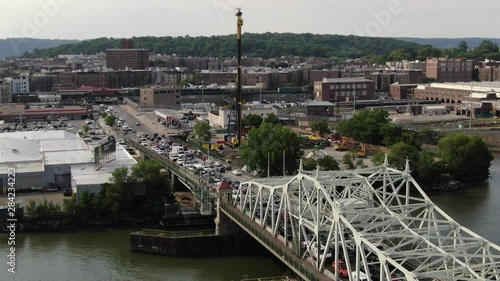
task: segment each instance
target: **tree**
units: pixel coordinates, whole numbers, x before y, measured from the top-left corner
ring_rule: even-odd
[[[458,45],[458,49],[461,51],[465,53],[465,51],[466,53],[468,49],[468,45],[466,41],[460,41],[460,43]]]
[[[313,132],[317,132],[317,131],[322,135],[326,133],[327,133],[329,126],[327,121],[326,120],[323,120],[319,121],[311,122],[310,126]]]
[[[105,206],[110,210],[116,219],[125,214],[131,205],[132,192],[131,188],[133,184],[130,179],[129,173],[129,169],[126,167],[122,167],[114,170],[110,179],[110,183],[103,185],[104,201]]]
[[[362,159],[358,159],[356,154],[353,152],[347,152],[343,157],[343,163],[347,169],[351,169],[349,170],[360,168],[366,168],[366,165],[365,165],[363,160]]]
[[[101,115],[101,116],[103,119],[107,117],[109,115],[105,112],[104,111]]]
[[[140,205],[141,213],[150,215],[158,218],[164,210],[163,200],[166,199],[167,195],[171,195],[171,191],[166,188],[167,184],[166,179],[160,172],[163,167],[159,162],[152,160],[142,161],[132,167],[131,172],[130,180],[135,183],[135,189],[142,190],[146,193]]]
[[[414,171],[415,178],[420,185],[424,187],[429,184],[439,183],[440,177],[442,170],[441,166],[435,162],[435,155],[427,150],[420,151],[419,158]]]
[[[86,124],[87,125],[85,125],[82,127],[85,134],[87,134],[90,130],[90,126]]]
[[[325,156],[325,157],[318,159],[318,163],[321,169],[321,170],[326,171],[340,170],[340,167],[338,161],[331,156],[329,155]]]
[[[280,123],[279,117],[273,113],[270,113],[264,121],[265,122],[275,125]]]
[[[336,129],[339,132],[343,135],[348,137],[352,137],[362,142],[376,144],[382,144],[383,136],[380,128],[389,123],[388,112],[384,110],[368,110],[357,113],[353,118],[340,122]]]
[[[465,182],[474,182],[486,180],[490,175],[489,170],[493,157],[491,153],[488,149],[484,141],[478,136],[471,136],[461,133],[450,135],[439,140],[438,144],[440,160],[444,168],[458,180]]]
[[[109,126],[111,126],[115,123],[116,117],[112,115],[107,115],[104,119],[105,124]]]
[[[389,165],[399,170],[404,170],[406,166],[406,160],[409,159],[412,166],[417,165],[418,161],[418,157],[420,152],[419,149],[414,146],[407,144],[403,142],[398,142],[390,147],[390,152],[388,156]]]
[[[206,143],[210,141],[212,136],[211,131],[210,133],[211,127],[208,123],[204,122],[198,122],[194,127],[194,132],[196,139],[200,142]]]
[[[250,128],[254,127],[257,128],[262,124],[263,120],[263,119],[260,115],[254,114],[249,114],[244,117],[243,118],[242,122],[244,127],[246,128]]]
[[[246,142],[242,145],[240,153],[241,158],[244,164],[248,166],[250,170],[257,171],[259,176],[267,176],[268,160],[269,159],[270,172],[268,173],[272,176],[279,176],[283,175],[283,158],[285,158],[285,174],[294,174],[297,170],[299,165],[299,161],[303,155],[303,151],[300,148],[300,137],[289,128],[280,124],[276,125],[264,122],[259,128],[252,128],[247,135]],[[285,157],[282,156],[284,151]]]

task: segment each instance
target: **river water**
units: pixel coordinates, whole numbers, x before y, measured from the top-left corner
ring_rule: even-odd
[[[6,235],[1,236],[0,247],[0,281],[116,281],[148,280],[181,281],[222,281],[239,280],[246,276],[251,277],[260,277],[285,275],[290,272],[285,266],[270,255],[258,256],[233,256],[210,258],[174,258],[136,253],[130,252],[129,239],[129,230],[114,230],[90,232],[30,234],[18,234],[16,238],[16,274],[7,273],[7,259],[8,249]],[[500,244],[500,155],[496,155],[491,171],[492,177],[488,182],[459,192],[428,194],[433,201],[458,222],[496,244]]]

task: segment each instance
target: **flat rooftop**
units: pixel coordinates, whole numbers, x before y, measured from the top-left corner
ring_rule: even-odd
[[[121,145],[117,144],[116,149],[116,159],[108,163],[102,164],[102,166],[100,167],[93,163],[89,164],[79,165],[73,165],[71,168],[71,173],[72,177],[75,182],[76,186],[81,185],[100,185],[108,182],[111,177],[112,172],[118,168],[125,167],[129,168],[138,163]]]

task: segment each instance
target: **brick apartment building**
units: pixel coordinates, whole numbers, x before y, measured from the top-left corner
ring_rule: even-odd
[[[37,76],[29,76],[28,78],[30,86],[30,91],[33,92],[38,92],[36,91],[45,92],[50,92],[52,91],[54,86],[58,84],[59,84],[59,74],[57,73],[51,73],[53,74],[49,74]]]
[[[176,109],[180,109],[181,105],[181,88],[159,87],[152,88],[142,88],[140,91],[140,108],[153,108]]]
[[[78,87],[83,85],[88,86],[110,88],[139,87],[152,84],[152,71],[118,71],[116,72],[63,72],[59,73],[59,82],[63,87],[72,86]]]
[[[428,58],[426,61],[426,77],[434,79],[438,82],[468,82],[472,81],[473,64],[473,60],[467,60],[460,58],[455,59],[441,58]]]
[[[414,89],[419,85],[415,84],[403,84],[395,83],[390,86],[390,96],[395,99],[409,99],[413,97],[413,93]]]
[[[341,78],[341,71],[339,70],[311,70],[309,74],[310,83],[311,82],[317,81],[321,81],[325,78]]]
[[[106,49],[106,63],[107,67],[116,70],[122,70],[127,68],[140,70],[149,68],[149,51],[146,49]]]
[[[343,102],[357,100],[373,100],[375,92],[375,85],[374,81],[363,78],[326,78],[321,81],[314,81],[314,92],[315,100],[318,101]]]
[[[479,68],[479,80],[482,81],[500,81],[500,70],[498,67],[494,66],[486,66],[488,67],[483,67]]]

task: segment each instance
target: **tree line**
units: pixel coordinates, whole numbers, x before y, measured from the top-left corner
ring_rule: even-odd
[[[428,128],[417,131],[405,129],[398,125],[390,122],[387,111],[380,110],[358,112],[353,118],[341,122],[337,125],[336,129],[339,134],[365,144],[381,145],[389,148],[388,161],[390,166],[403,171],[406,166],[406,160],[410,159],[410,168],[412,175],[425,190],[452,181],[465,182],[480,182],[488,179],[490,174],[489,170],[493,157],[486,144],[480,137],[459,133],[442,137],[435,132]],[[247,115],[243,121],[244,126],[251,128],[242,145],[240,156],[245,165],[261,177],[270,176],[292,175],[296,173],[304,154],[300,136],[294,132],[288,127],[280,124],[279,120],[272,115],[266,119],[256,115]],[[365,168],[364,162],[357,155],[355,151],[350,151],[344,155],[343,160],[337,160],[329,156],[323,158],[314,157],[303,160],[303,170],[313,170],[318,168],[322,170],[339,170],[341,162],[347,169]],[[323,120],[310,123],[312,130],[324,135],[329,129],[327,121]],[[376,165],[384,164],[385,152],[377,152],[370,160]],[[313,153],[318,153],[318,149],[313,149]]]
[[[250,57],[271,58],[285,56],[296,56],[307,57],[311,56],[327,58],[356,58],[374,55],[386,55],[397,49],[417,49],[419,45],[410,42],[389,38],[368,37],[336,35],[323,35],[307,33],[300,34],[288,33],[268,33],[259,34],[255,33],[244,33],[243,38],[243,55]],[[236,56],[236,41],[234,35],[216,36],[204,36],[192,37],[187,35],[183,37],[133,37],[135,48],[144,48],[155,54],[175,54],[184,56],[203,57],[218,57],[223,58]],[[96,54],[111,48],[120,48],[121,38],[99,38],[98,39],[86,40],[76,44],[65,44],[58,47],[45,49],[35,49],[32,53],[25,52],[22,57],[54,57],[60,54]]]
[[[368,37],[336,35],[325,35],[306,33],[301,34],[289,33],[267,33],[259,34],[255,33],[244,33],[243,50],[244,55],[250,57],[271,58],[285,56],[296,56],[307,57],[312,56],[326,58],[333,64],[340,62],[346,59],[359,58],[367,59],[370,64],[382,64],[388,61],[415,60],[424,60],[428,57],[458,57],[477,60],[489,59],[494,60],[500,60],[499,48],[497,44],[485,39],[479,46],[470,49],[466,42],[462,41],[456,46],[443,49],[434,47],[430,45],[422,45],[391,38]],[[217,36],[204,36],[192,37],[187,35],[178,37],[167,36],[163,37],[133,37],[136,48],[145,48],[156,54],[175,54],[184,56],[203,57],[236,57],[236,41],[233,35]],[[44,57],[54,57],[60,54],[97,54],[111,48],[120,48],[121,38],[99,38],[90,40],[85,40],[75,44],[65,44],[54,48],[36,49],[32,53],[26,52],[22,56],[27,58]]]
[[[124,167],[119,168],[113,171],[110,178],[109,183],[104,183],[99,193],[84,192],[80,195],[78,205],[74,194],[71,198],[65,198],[62,205],[57,203],[49,202],[45,201],[37,204],[33,201],[29,202],[26,207],[26,211],[32,216],[40,219],[58,218],[68,218],[76,222],[85,224],[94,221],[104,220],[118,223],[130,218],[160,218],[165,212],[165,203],[174,203],[175,199],[172,194],[171,189],[167,188],[167,179],[159,172],[163,168],[160,163],[150,160],[146,160],[138,163],[130,168]]]

